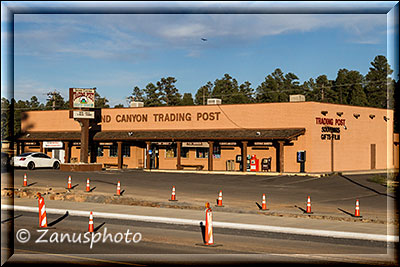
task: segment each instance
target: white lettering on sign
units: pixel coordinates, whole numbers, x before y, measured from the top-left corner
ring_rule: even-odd
[[[46,148],[63,148],[63,142],[61,141],[43,141],[43,147]]]

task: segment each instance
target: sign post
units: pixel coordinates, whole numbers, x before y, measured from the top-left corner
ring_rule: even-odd
[[[94,112],[87,110],[95,107],[95,92],[96,88],[70,88],[70,94],[69,98],[70,102],[70,108],[74,109],[79,107],[79,110],[72,110],[72,117],[80,123],[81,129],[81,138],[80,161],[82,163],[88,163],[88,158],[89,136],[89,120],[94,118]]]

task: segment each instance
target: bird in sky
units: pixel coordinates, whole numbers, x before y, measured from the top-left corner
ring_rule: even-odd
[[[207,39],[205,38],[201,38],[202,41],[207,41]]]

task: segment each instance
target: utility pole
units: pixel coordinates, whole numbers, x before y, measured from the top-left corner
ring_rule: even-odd
[[[322,85],[321,96],[321,102],[323,102],[324,98],[324,85]]]
[[[55,110],[56,105],[55,101],[56,103],[55,95],[56,97],[56,91],[54,91],[53,94],[53,104],[52,109]]]
[[[205,90],[204,92],[205,88],[203,86],[203,105],[205,105]]]

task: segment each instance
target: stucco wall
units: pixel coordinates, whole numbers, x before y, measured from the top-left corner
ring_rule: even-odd
[[[102,109],[101,114],[102,122],[100,123],[102,131],[156,130],[213,129],[269,129],[302,128],[306,129],[305,135],[299,137],[289,146],[285,146],[285,172],[298,172],[300,167],[296,160],[296,152],[302,150],[306,150],[306,172],[330,172],[332,167],[332,145],[330,140],[322,139],[322,128],[328,126],[339,130],[340,140],[333,140],[334,156],[334,171],[367,170],[371,169],[371,144],[375,144],[376,148],[375,169],[387,169],[398,165],[398,157],[394,159],[393,132],[393,110],[311,102],[271,103],[259,104],[162,107],[128,108]],[[69,118],[69,111],[34,111],[26,113],[27,117],[22,122],[22,128],[32,132],[45,132],[80,131],[79,123]],[[214,170],[226,170],[226,160],[235,159],[236,155],[241,153],[239,143],[233,150],[222,150],[221,159],[214,159]],[[143,166],[144,158],[144,149],[137,147],[131,147],[131,157],[124,159],[124,164],[128,164],[130,168],[139,168]],[[274,146],[267,150],[256,150],[249,147],[248,154],[255,154],[258,158],[273,157],[272,169],[276,171],[276,152]],[[160,168],[171,169],[176,169],[176,158],[165,158],[165,149],[160,149]],[[192,148],[189,158],[182,158],[182,164],[202,164],[207,170],[207,159],[197,159]],[[109,163],[118,162],[116,157],[108,157],[108,154],[98,159],[98,162]],[[72,148],[71,157],[79,157],[79,150]],[[239,168],[239,164],[235,164],[235,169]],[[384,117],[390,118],[385,122]],[[320,112],[327,111],[325,115]],[[354,114],[359,114],[357,119]],[[369,117],[374,114],[374,118]],[[324,118],[325,122],[321,123]]]

